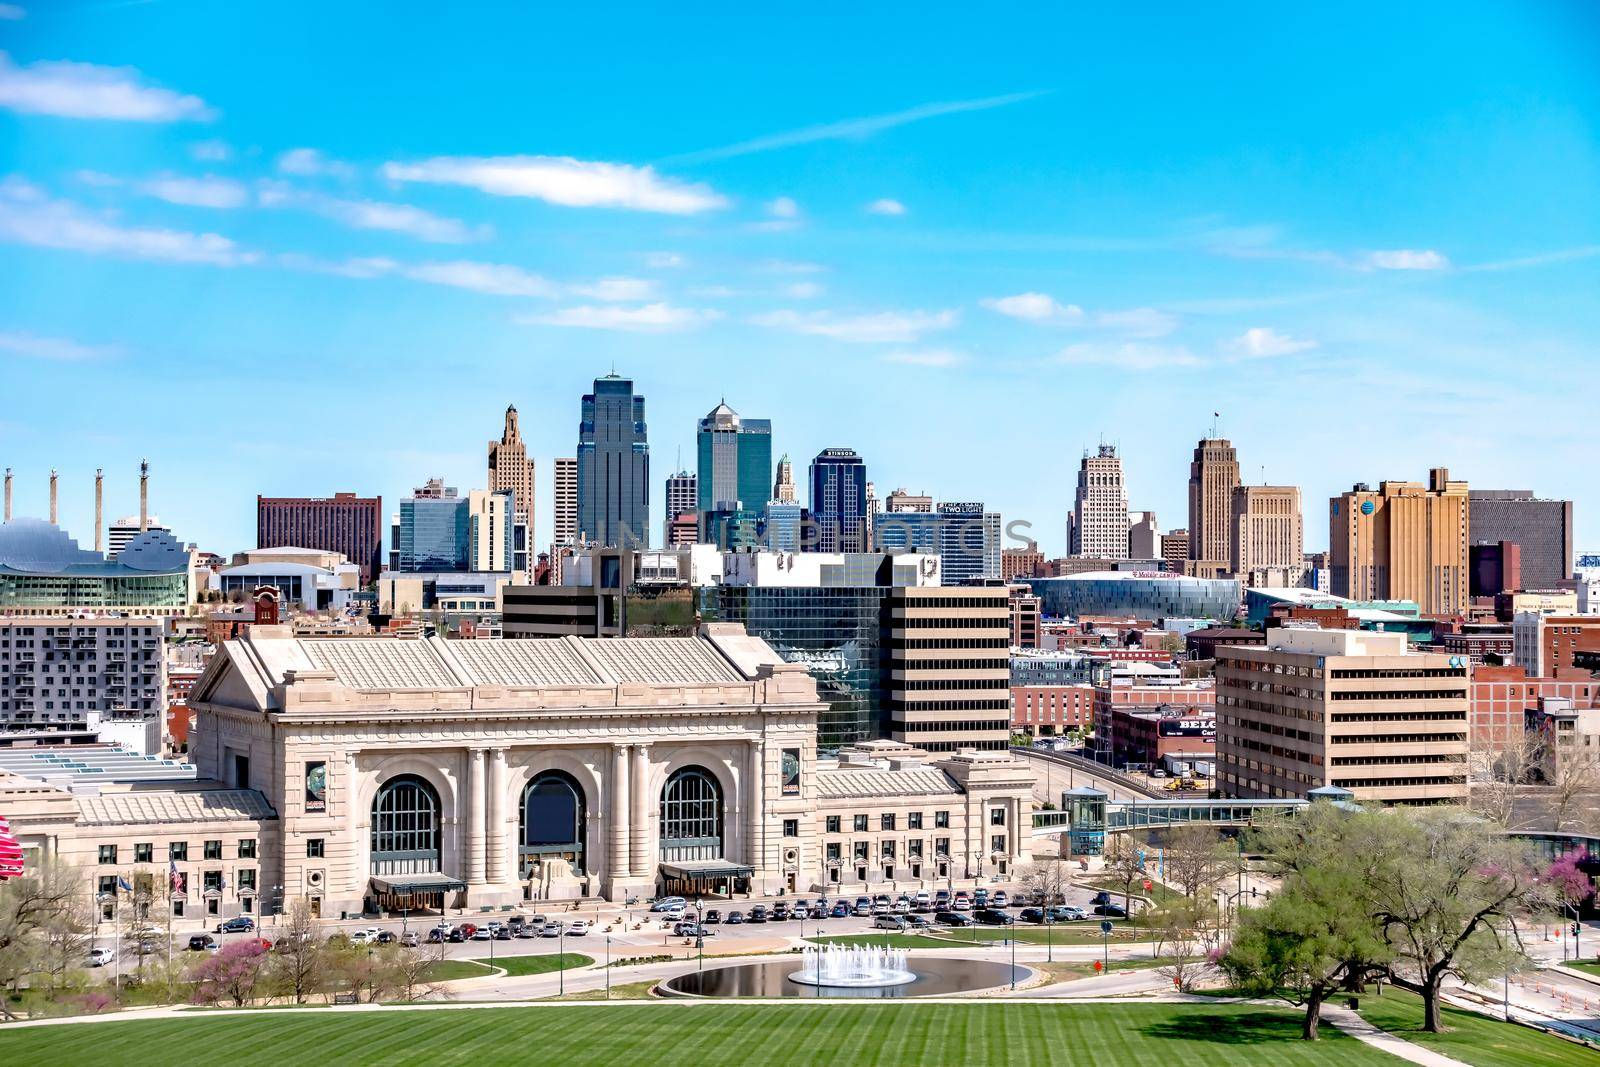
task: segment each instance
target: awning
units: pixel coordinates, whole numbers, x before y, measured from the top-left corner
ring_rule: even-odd
[[[439,872],[432,872],[392,876],[388,878],[373,877],[371,881],[375,891],[380,894],[414,894],[464,890],[467,884],[458,878]]]
[[[666,878],[689,879],[702,879],[728,877],[749,877],[753,875],[753,867],[720,860],[708,860],[704,861],[691,861],[672,864],[664,863],[660,865],[660,872]]]

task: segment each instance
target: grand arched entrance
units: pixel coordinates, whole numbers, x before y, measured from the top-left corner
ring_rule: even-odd
[[[729,895],[747,890],[752,868],[724,861],[725,800],[719,780],[703,766],[683,767],[670,775],[662,791],[659,811],[661,880],[664,892],[691,897]]]
[[[464,888],[464,884],[442,871],[442,810],[438,794],[432,785],[418,775],[402,774],[382,783],[372,803],[370,866],[374,901],[381,911],[443,910],[445,892]]]
[[[586,797],[579,783],[569,775],[560,771],[550,770],[539,774],[529,781],[522,794],[519,827],[519,877],[527,880],[536,864],[559,858],[569,865],[573,875],[586,874]]]

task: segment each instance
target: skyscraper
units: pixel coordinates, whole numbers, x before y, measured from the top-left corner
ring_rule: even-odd
[[[852,448],[827,448],[817,455],[810,466],[811,516],[817,527],[816,543],[811,550],[823,552],[863,552],[867,548],[866,473],[864,461]]]
[[[1234,488],[1231,503],[1231,546],[1229,566],[1234,575],[1249,585],[1298,586],[1304,571],[1303,520],[1300,489],[1293,486],[1265,486],[1241,485]]]
[[[1469,521],[1472,546],[1497,545],[1503,542],[1515,543],[1520,549],[1521,583],[1525,589],[1554,589],[1562,581],[1572,577],[1574,558],[1573,523],[1573,502],[1566,500],[1536,499],[1530,490],[1472,490],[1469,494]]]
[[[488,443],[488,488],[491,492],[509,490],[514,494],[514,519],[531,532],[533,526],[535,490],[535,462],[529,459],[519,430],[517,409],[511,404],[506,411],[502,439]],[[522,574],[525,579],[531,574],[531,567]]]
[[[649,457],[644,396],[635,394],[632,380],[612,374],[595,380],[593,393],[583,396],[577,462],[577,530],[579,539],[610,547],[648,547],[650,539],[649,518]]]
[[[1363,483],[1330,501],[1330,547],[1333,593],[1357,600],[1389,599],[1414,601],[1424,614],[1456,614],[1464,612],[1469,594],[1469,515],[1467,482],[1450,480],[1446,468],[1431,469],[1428,483],[1382,481],[1376,493]]]
[[[694,472],[680,471],[668,476],[665,485],[666,514],[664,519],[666,535],[663,543],[672,546],[674,525],[685,513],[693,517],[698,509],[698,477]]]
[[[553,460],[553,540],[556,545],[570,545],[575,542],[577,534],[577,462],[575,458],[560,457]]]
[[[1115,446],[1102,444],[1094,455],[1085,451],[1079,470],[1071,535],[1070,551],[1072,555],[1116,560],[1127,558],[1129,527],[1128,503],[1123,468]]]
[[[747,524],[752,532],[762,516],[772,473],[771,444],[771,422],[764,419],[744,419],[724,403],[720,404],[699,421],[697,433],[698,474],[698,509],[701,513],[701,537],[721,544],[723,539],[714,535],[713,526],[722,527],[729,523]]]
[[[469,517],[466,500],[460,498],[455,487],[445,487],[441,479],[432,479],[424,486],[416,489],[411,497],[402,499],[391,537],[391,570],[403,573],[437,573],[469,570]]]
[[[375,581],[381,567],[382,525],[382,497],[365,498],[349,492],[340,492],[329,498],[270,498],[258,495],[258,520],[257,547],[268,548],[290,546],[342,553],[351,562],[359,566],[363,585]]]
[[[1198,576],[1209,577],[1228,568],[1231,554],[1230,537],[1233,491],[1240,483],[1239,466],[1235,449],[1227,439],[1206,438],[1199,441],[1194,450],[1188,486],[1189,518],[1189,559],[1197,564],[1193,569]]]
[[[779,460],[777,464],[771,500],[780,503],[790,504],[799,502],[793,478],[792,465],[786,453]]]

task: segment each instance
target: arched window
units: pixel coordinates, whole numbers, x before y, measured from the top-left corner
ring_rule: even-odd
[[[384,783],[375,796],[372,809],[371,870],[374,875],[429,873],[440,871],[440,805],[437,793],[424,779],[414,775],[400,775]]]
[[[722,840],[723,801],[719,785],[711,773],[697,766],[679,769],[668,780],[662,794],[660,813],[660,852],[662,860],[673,861],[722,858]]]
[[[533,778],[523,792],[520,814],[519,848],[521,877],[527,877],[534,859],[557,857],[567,860],[575,873],[584,873],[585,825],[586,807],[584,792],[574,779],[561,771],[545,771]]]

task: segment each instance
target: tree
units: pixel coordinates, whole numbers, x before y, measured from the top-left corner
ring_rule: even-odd
[[[1302,1039],[1317,1040],[1322,1003],[1341,988],[1355,988],[1386,969],[1391,953],[1364,900],[1363,888],[1346,867],[1317,867],[1304,872],[1293,872],[1285,879],[1278,894],[1263,907],[1241,911],[1232,941],[1218,961],[1234,985],[1259,995],[1277,995],[1304,1009]]]
[[[1219,934],[1218,910],[1213,900],[1203,897],[1180,897],[1170,899],[1142,913],[1136,921],[1138,925],[1152,932],[1157,957],[1166,957],[1168,962],[1157,973],[1171,980],[1180,992],[1188,992],[1194,984],[1208,969],[1208,954],[1215,948]]]
[[[437,991],[438,985],[429,978],[436,965],[444,960],[446,954],[443,942],[415,949],[401,946],[393,955],[390,966],[396,991],[402,1001],[412,1002]]]
[[[1577,852],[1569,852],[1553,862],[1542,877],[1554,900],[1562,908],[1563,922],[1568,908],[1576,915],[1579,906],[1595,892],[1592,878],[1579,866],[1589,860],[1588,851],[1584,850]]]
[[[264,971],[266,951],[257,940],[233,942],[203,960],[192,969],[190,976],[195,985],[194,998],[197,1003],[213,1004],[230,999],[236,1007],[242,1007],[252,999]]]
[[[1052,904],[1064,898],[1064,892],[1070,885],[1069,866],[1058,858],[1037,860],[1024,866],[1018,873],[1019,884],[1030,893],[1042,895],[1045,904]]]
[[[1544,762],[1544,736],[1536,731],[1523,731],[1496,745],[1475,748],[1470,757],[1473,767],[1471,775],[1471,808],[1505,829],[1525,828],[1525,813],[1519,810],[1519,802],[1534,791],[1529,781]]]
[[[1143,879],[1145,868],[1143,852],[1125,833],[1114,836],[1108,835],[1103,868],[1114,884],[1120,884],[1124,897],[1124,907],[1131,914],[1131,890],[1133,885]]]
[[[1220,835],[1213,827],[1190,823],[1169,832],[1164,852],[1163,869],[1167,880],[1181,889],[1186,896],[1194,897],[1208,893],[1232,870],[1236,857],[1235,851],[1225,847]]]
[[[56,950],[64,952],[68,943],[77,943],[88,928],[88,919],[84,912],[81,876],[77,870],[52,860],[45,860],[41,865],[31,868],[21,877],[0,882],[0,987],[15,989],[18,983],[50,958],[53,937]],[[8,1020],[15,1018],[8,1005],[6,997],[0,997],[0,1016]]]
[[[324,950],[317,937],[316,923],[307,899],[299,898],[291,902],[287,915],[287,922],[280,927],[271,969],[273,984],[300,1005],[309,997],[321,992],[323,984]]]

